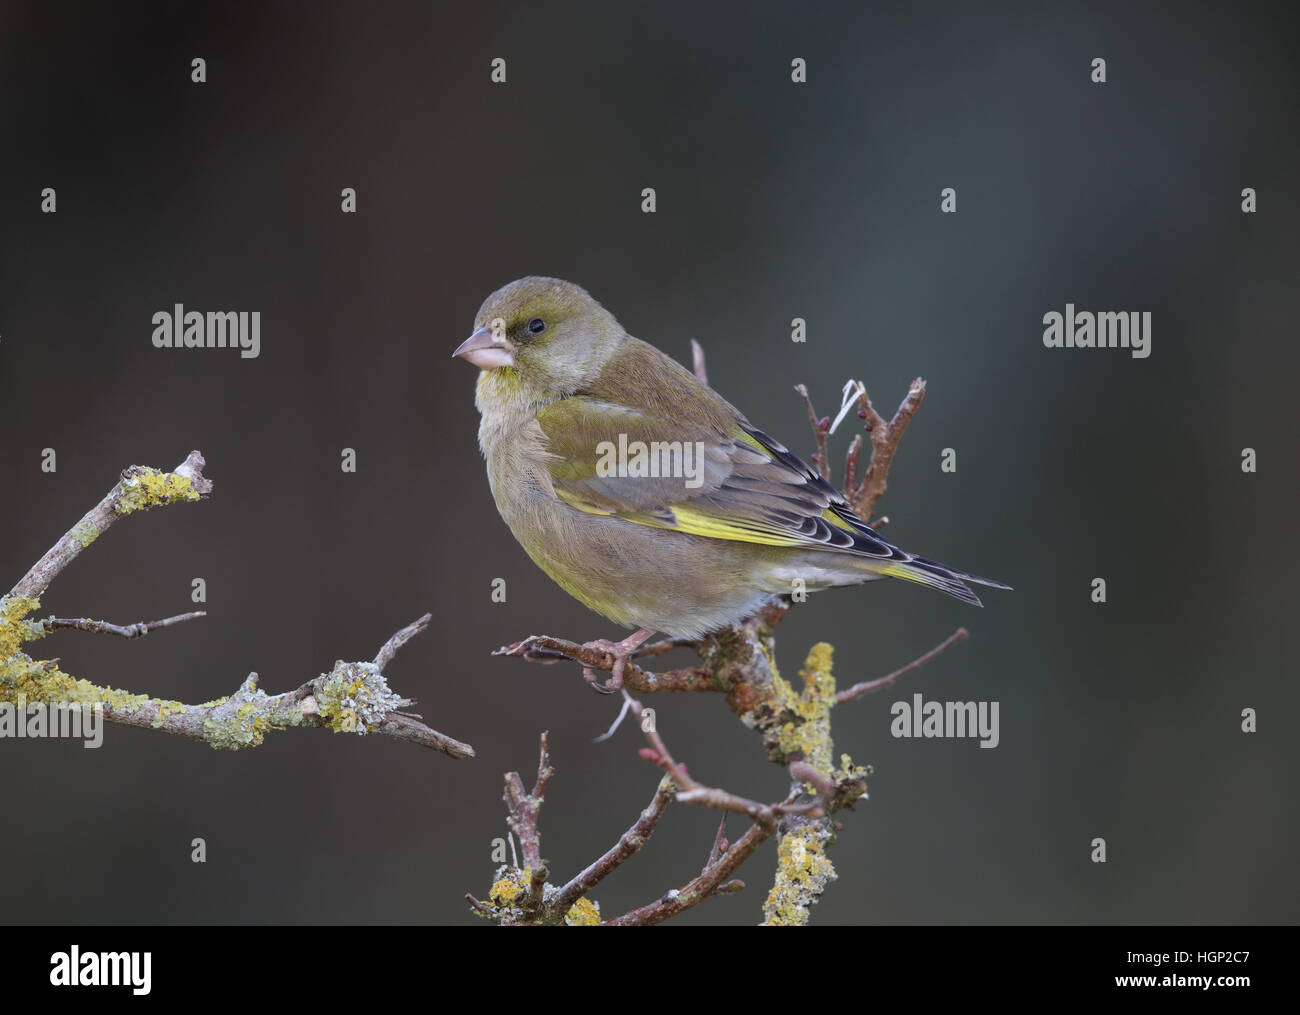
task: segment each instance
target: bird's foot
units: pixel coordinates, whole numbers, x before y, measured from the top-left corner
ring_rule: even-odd
[[[607,694],[614,693],[622,688],[626,665],[641,645],[652,635],[653,631],[642,628],[618,643],[607,639],[599,639],[584,643],[583,648],[607,653],[615,657],[609,681],[602,683],[598,679],[596,671],[589,666],[584,666],[583,677],[598,693]]]

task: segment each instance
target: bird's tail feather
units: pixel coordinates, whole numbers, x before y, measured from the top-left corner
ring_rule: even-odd
[[[930,586],[975,606],[982,606],[981,600],[965,582],[970,582],[995,588],[1010,590],[1010,586],[998,581],[963,572],[924,558],[915,557],[905,562],[898,561],[871,568],[882,574]]]

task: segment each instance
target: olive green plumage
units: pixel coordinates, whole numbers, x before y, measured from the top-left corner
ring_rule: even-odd
[[[514,535],[536,564],[575,598],[617,623],[663,632],[670,637],[696,638],[752,614],[771,595],[790,591],[798,578],[808,590],[859,583],[888,575],[929,584],[978,606],[980,602],[964,582],[1007,587],[909,554],[887,543],[855,516],[841,495],[783,446],[754,427],[739,411],[677,362],[625,332],[616,320],[579,286],[556,279],[528,277],[489,295],[476,317],[474,334],[455,353],[482,367],[475,398],[481,417],[479,437],[496,506]],[[610,469],[612,449],[639,446],[663,448],[662,469]]]

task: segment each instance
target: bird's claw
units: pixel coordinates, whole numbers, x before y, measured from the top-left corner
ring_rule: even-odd
[[[623,645],[604,639],[584,643],[584,648],[607,653],[615,657],[610,678],[607,682],[600,682],[595,671],[589,666],[584,666],[583,677],[597,692],[604,694],[614,694],[623,687],[625,665],[631,656]]]
[[[583,674],[584,678],[595,691],[602,694],[612,694],[618,691],[622,685],[621,679],[616,681],[612,678],[607,682],[602,683],[598,679],[595,672],[589,667],[584,667]]]

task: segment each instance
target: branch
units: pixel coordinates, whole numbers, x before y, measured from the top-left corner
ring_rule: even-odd
[[[903,667],[883,677],[859,683],[836,694],[836,703],[841,704],[851,701],[870,693],[886,688],[903,676],[928,662],[952,646],[968,637],[968,632],[963,626],[938,645]]]
[[[545,871],[540,850],[540,839],[537,827],[538,814],[544,800],[545,791],[555,771],[550,761],[548,732],[541,733],[538,772],[531,795],[525,791],[522,780],[517,772],[506,773],[504,799],[509,810],[508,827],[519,837],[526,865],[535,873],[542,869],[544,881]]]
[[[664,769],[679,788],[677,799],[682,802],[702,805],[747,816],[770,831],[775,831],[776,815],[774,808],[742,798],[723,790],[703,786],[691,777],[684,766],[675,762],[653,724],[643,722],[643,705],[628,696],[630,706],[652,748],[642,754],[648,760]]]
[[[427,613],[415,621],[401,629],[389,638],[376,655],[373,661],[374,666],[381,671],[385,670],[399,650],[416,635],[427,629],[432,615]]]
[[[520,840],[525,867],[502,865],[489,895],[492,904],[482,902],[467,893],[466,897],[476,913],[500,925],[545,925],[566,924],[589,925],[599,923],[599,907],[584,896],[645,844],[677,789],[669,777],[662,778],[648,807],[612,848],[561,887],[546,884],[550,873],[541,855],[538,820],[546,789],[554,773],[549,754],[548,733],[541,734],[538,774],[532,792],[526,792],[518,772],[506,773],[504,799],[508,810],[507,825]]]
[[[658,924],[698,904],[718,892],[725,882],[754,852],[773,833],[754,823],[747,832],[699,876],[680,888],[671,890],[658,900],[605,922],[604,926],[649,926]]]
[[[121,626],[102,621],[97,621],[86,618],[65,619],[53,617],[37,622],[44,632],[62,629],[73,629],[93,633],[111,634],[125,638],[141,637],[153,630],[170,626],[205,616],[207,611],[195,611],[159,620]]]
[[[666,770],[671,778],[682,787],[676,796],[680,802],[694,803],[748,816],[754,823],[737,844],[728,846],[723,838],[724,824],[719,827],[709,859],[701,875],[679,889],[671,890],[658,900],[607,922],[608,926],[645,926],[660,923],[716,894],[743,889],[743,882],[724,883],[761,843],[781,830],[783,850],[788,837],[780,822],[795,821],[798,829],[813,830],[824,846],[832,837],[827,812],[848,805],[865,793],[865,782],[848,774],[838,786],[803,762],[792,763],[790,771],[812,776],[825,794],[802,800],[798,785],[784,802],[767,806],[738,796],[727,791],[703,786],[691,777],[684,766],[675,762],[654,725],[641,724],[651,748],[642,753]],[[806,908],[815,902],[826,882],[834,878],[834,869],[824,857],[824,847],[820,858],[822,879],[801,897],[806,921]],[[825,700],[824,688],[814,688],[815,678],[810,674],[806,691]],[[642,705],[627,695],[634,714],[641,720]],[[782,900],[780,873],[772,894]]]
[[[527,661],[548,663],[568,658],[590,668],[607,672],[613,671],[614,659],[612,654],[586,645],[545,635],[536,635],[494,650],[491,655],[522,658]],[[701,668],[680,669],[656,674],[629,663],[624,670],[624,685],[642,693],[704,691],[723,691],[714,681],[712,674]],[[639,651],[636,656],[659,654],[671,648],[657,648],[662,642]]]
[[[805,385],[799,384],[794,388],[800,395],[806,407],[811,425],[817,440],[817,452],[812,455],[812,460],[819,470],[822,479],[831,482],[831,472],[827,448],[827,441],[830,428],[830,417],[818,418]]]
[[[900,404],[892,419],[887,423],[874,408],[864,388],[859,395],[859,417],[866,420],[872,446],[871,464],[860,486],[845,489],[845,495],[855,513],[865,521],[869,520],[876,504],[886,489],[888,472],[902,435],[925,398],[925,380],[918,378],[912,382],[909,391]],[[855,464],[860,443],[851,447],[849,452]]]
[[[763,708],[775,694],[772,631],[789,610],[790,603],[787,597],[775,597],[747,620],[696,642],[662,641],[643,646],[634,654],[636,658],[657,655],[676,647],[689,647],[699,655],[704,665],[656,674],[630,663],[624,670],[624,686],[639,693],[710,692],[724,693],[732,710],[746,722],[765,725]],[[495,650],[492,655],[520,658],[532,662],[550,663],[568,658],[594,670],[612,671],[614,659],[610,653],[578,643],[543,635],[536,635]]]
[[[586,895],[645,845],[673,798],[746,813],[756,822],[750,833],[734,846],[728,847],[720,825],[703,872],[683,888],[672,890],[659,901],[609,922],[613,925],[657,923],[716,894],[743,889],[743,882],[724,882],[761,842],[778,831],[778,815],[809,810],[793,801],[767,806],[697,784],[672,758],[658,733],[642,724],[652,748],[642,752],[666,771],[651,800],[632,825],[611,848],[559,888],[546,884],[549,872],[542,858],[537,824],[546,786],[554,772],[550,764],[547,733],[542,734],[538,779],[531,794],[525,791],[518,772],[506,773],[504,798],[508,809],[508,825],[521,841],[525,867],[502,865],[489,895],[490,905],[466,893],[474,912],[500,925],[590,924],[599,922],[599,907]],[[625,704],[642,720],[642,706],[624,690]]]
[[[454,758],[474,757],[474,748],[426,726],[416,717],[399,711],[413,702],[394,693],[375,663],[338,661],[333,669],[291,691],[271,696],[258,688],[258,675],[252,672],[233,695],[197,705],[125,692],[77,679],[59,669],[53,661],[33,661],[24,655],[6,661],[21,673],[17,681],[0,681],[0,699],[22,708],[35,703],[76,705],[82,709],[96,709],[109,722],[172,734],[206,743],[215,749],[237,749],[261,745],[267,732],[297,727],[331,729],[338,732],[381,735],[432,749]]]
[[[107,495],[55,543],[0,602],[0,701],[25,711],[28,705],[76,706],[118,724],[153,729],[201,741],[221,750],[259,745],[268,731],[293,727],[327,727],[337,732],[374,733],[437,750],[454,758],[473,757],[473,748],[426,726],[417,716],[401,711],[413,702],[391,691],[383,672],[401,646],[429,625],[429,613],[393,635],[371,662],[336,662],[333,669],[289,692],[270,697],[257,687],[257,674],[250,674],[233,695],[196,706],[100,686],[61,671],[56,660],[35,660],[22,649],[23,645],[62,628],[133,638],[204,615],[203,611],[124,626],[87,618],[28,620],[55,577],[87,546],[123,516],[162,505],[198,500],[212,491],[212,482],[203,476],[204,458],[196,449],[171,474],[140,466],[129,467]]]
[[[692,338],[690,344],[691,345],[693,364],[693,371],[697,379],[702,383],[706,385],[708,384],[707,372],[704,352],[700,343]]]
[[[665,775],[660,781],[649,805],[643,810],[635,823],[624,833],[613,847],[564,885],[556,894],[554,906],[566,910],[580,897],[587,893],[645,845],[662,815],[677,793],[677,787],[671,777]]]
[[[210,493],[214,484],[201,474],[206,463],[200,452],[195,449],[172,473],[163,473],[151,468],[132,466],[123,472],[120,480],[98,504],[84,515],[76,525],[61,537],[11,590],[10,596],[39,598],[58,574],[84,549],[121,517],[158,506],[179,502],[196,501]]]

